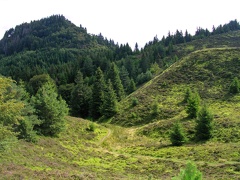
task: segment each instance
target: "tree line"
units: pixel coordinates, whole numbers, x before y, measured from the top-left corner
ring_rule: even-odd
[[[15,142],[17,138],[33,142],[37,141],[39,135],[50,136],[58,136],[65,128],[66,123],[65,116],[70,113],[76,116],[87,117],[96,120],[100,118],[110,118],[118,112],[118,102],[125,97],[125,91],[120,79],[119,72],[115,63],[111,63],[110,69],[106,75],[104,75],[100,67],[96,70],[92,85],[90,87],[84,79],[82,74],[79,70],[75,78],[75,82],[70,89],[69,106],[59,93],[55,81],[47,74],[35,75],[27,82],[19,81],[18,83],[10,78],[0,76],[0,108],[1,112],[0,117],[0,140],[1,138],[0,148],[5,149]],[[133,92],[135,87],[133,83]]]

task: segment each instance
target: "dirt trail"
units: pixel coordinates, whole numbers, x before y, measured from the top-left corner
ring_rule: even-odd
[[[108,131],[107,135],[102,138],[98,143],[98,145],[100,145],[112,134],[112,130],[111,129],[107,129]]]
[[[118,150],[114,149],[109,150],[104,148],[99,148],[101,149],[100,151],[102,152],[111,154],[115,156],[121,156],[134,157],[140,159],[150,159],[155,160],[157,159],[162,161],[166,161],[183,164],[186,164],[189,160],[173,158],[157,157],[148,155],[136,154],[126,153],[118,152]],[[207,163],[203,161],[195,161],[196,164],[201,165],[207,164],[210,167],[216,167],[220,166],[236,164],[236,165],[240,165],[240,162],[234,161],[216,162],[207,162]],[[98,143],[98,145],[101,145],[105,140],[111,136],[112,132],[112,130],[108,128],[107,127],[108,132],[106,136],[103,137]],[[127,130],[130,138],[131,137],[133,138],[135,133],[136,133],[137,128],[131,128]]]

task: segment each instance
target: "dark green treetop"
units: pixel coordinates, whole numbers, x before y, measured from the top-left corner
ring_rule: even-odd
[[[118,111],[118,106],[117,97],[114,90],[111,82],[109,78],[105,91],[104,90],[104,94],[103,103],[101,107],[100,106],[101,113],[104,117],[109,118],[116,114]]]
[[[197,141],[202,141],[209,140],[212,136],[213,125],[212,120],[213,122],[213,116],[205,104],[201,109],[199,113],[198,113],[196,129],[196,133],[195,136]]]
[[[125,95],[124,89],[121,81],[119,72],[117,67],[115,63],[111,63],[110,70],[108,72],[108,79],[110,79],[117,96],[118,101],[122,100],[122,99]]]
[[[181,124],[178,122],[177,121],[174,125],[170,134],[170,139],[172,143],[172,145],[176,146],[180,146],[184,144],[185,143],[187,139],[184,131]]]

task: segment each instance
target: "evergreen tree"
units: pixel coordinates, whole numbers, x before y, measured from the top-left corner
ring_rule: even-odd
[[[29,91],[31,95],[35,95],[37,93],[38,89],[42,87],[45,83],[49,83],[53,84],[55,83],[53,79],[48,75],[50,74],[39,74],[41,75],[36,75],[31,78],[28,85],[28,91]]]
[[[184,39],[185,37],[185,42],[190,42],[192,39],[191,35],[189,34],[187,30],[185,31],[185,35]]]
[[[35,113],[36,113],[36,111],[33,106],[32,106],[27,102],[25,102],[25,105],[23,111],[23,118],[15,128],[15,132],[16,131],[18,135],[16,136],[20,139],[23,139],[29,142],[36,142],[37,140],[37,132],[33,129],[38,125],[40,125],[41,121],[40,121]]]
[[[44,135],[55,136],[57,136],[65,127],[65,117],[68,113],[68,108],[66,102],[60,97],[59,99],[54,85],[50,83],[46,83],[39,89],[35,96],[36,97],[32,97],[32,102],[36,108],[37,114],[41,122],[41,123],[38,127],[37,125],[37,130]]]
[[[168,35],[165,40],[165,46],[169,46],[170,43],[172,43],[173,37],[170,32],[169,30]]]
[[[184,98],[183,102],[185,103],[189,101],[187,100],[191,99],[189,98],[192,97],[192,92],[190,88],[188,87],[187,87]]]
[[[84,84],[83,76],[81,72],[79,71],[76,76],[75,81],[76,84],[73,89],[71,95],[71,108],[73,115],[79,116],[82,117],[87,117],[89,114],[90,100],[92,95],[91,90],[91,88],[86,84]]]
[[[128,93],[128,88],[130,84],[130,80],[128,71],[127,70],[124,66],[122,66],[120,72],[120,78],[125,91],[126,92]]]
[[[66,84],[58,86],[58,92],[61,97],[65,100],[67,104],[71,104],[71,94],[75,86],[74,87],[74,83],[70,83],[72,84]]]
[[[14,130],[18,133],[17,137],[20,139],[23,139],[30,142],[36,142],[37,140],[37,133],[34,129],[36,125],[40,125],[41,122],[39,120],[36,114],[36,110],[32,104],[30,102],[30,96],[28,92],[26,90],[23,81],[20,81],[18,87],[18,99],[22,101],[24,103],[24,107],[22,110],[22,118],[20,122],[14,127]]]
[[[134,52],[137,54],[140,52],[138,47],[138,43],[136,43],[135,46]]]
[[[184,39],[182,31],[179,32],[177,29],[175,36],[175,40],[176,44],[184,43]]]
[[[183,130],[182,125],[178,122],[174,124],[172,131],[170,134],[170,139],[172,143],[172,145],[176,146],[180,146],[184,144],[186,141],[186,136],[184,131]]]
[[[92,94],[91,105],[91,114],[94,119],[96,119],[100,118],[102,114],[101,115],[100,107],[101,107],[103,103],[104,91],[106,84],[105,86],[104,76],[102,71],[100,67],[98,67],[95,74],[95,79],[93,83]]]
[[[155,58],[161,57],[160,58],[162,59],[166,57],[166,51],[165,47],[161,44],[158,44],[157,49],[158,57]]]
[[[94,67],[92,59],[88,56],[84,61],[82,70],[85,76],[89,76],[93,75],[94,71]]]
[[[125,95],[124,89],[121,81],[118,69],[116,65],[114,64],[116,63],[111,63],[110,69],[108,73],[108,79],[110,79],[117,96],[118,101],[120,101]]]
[[[168,46],[167,53],[168,55],[172,55],[174,49],[173,48],[173,42],[171,40]]]
[[[212,131],[213,127],[212,120],[213,122],[213,117],[212,115],[206,106],[205,104],[198,114],[197,120],[196,131],[196,135],[195,133],[196,140],[200,141],[203,140],[207,140],[211,138],[212,136]]]
[[[189,118],[196,118],[199,110],[200,102],[200,98],[198,93],[196,91],[195,93],[191,93],[189,99],[188,97],[186,111],[188,115]]]
[[[142,72],[145,73],[146,73],[146,71],[150,68],[150,64],[148,56],[145,54],[143,54],[139,63],[139,67],[140,67]]]
[[[132,55],[132,50],[128,43],[124,46],[125,52],[127,55]]]
[[[232,82],[229,89],[229,92],[233,94],[236,94],[240,92],[240,85],[239,81],[237,77],[235,77]]]
[[[124,66],[127,70],[129,74],[129,77],[134,79],[135,80],[136,80],[138,71],[137,68],[136,64],[134,62],[134,60],[133,60],[129,58],[127,59],[126,60],[124,64]]]
[[[128,88],[127,87],[127,91],[129,94],[135,91],[136,89],[136,85],[133,79],[131,79],[130,82],[130,84]]]
[[[181,169],[180,174],[177,176],[172,178],[172,180],[202,180],[202,173],[197,169],[196,165],[192,162],[188,162],[185,169]]]
[[[112,84],[110,80],[109,79],[106,87],[106,91],[105,89],[104,94],[103,102],[100,108],[101,112],[101,113],[104,117],[109,118],[116,114],[118,110],[117,103],[117,98],[115,92],[114,92]]]

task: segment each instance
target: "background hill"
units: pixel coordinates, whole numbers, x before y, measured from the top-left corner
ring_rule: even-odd
[[[11,55],[23,51],[34,50],[44,48],[50,46],[53,48],[59,47],[64,48],[80,48],[89,44],[91,36],[87,34],[86,29],[77,27],[69,21],[63,16],[57,15],[48,18],[45,18],[38,21],[33,21],[30,23],[26,23],[19,25],[14,28],[8,30],[5,34],[1,42],[1,52],[7,55]]]
[[[238,46],[239,33],[235,31],[240,30],[240,26],[237,20],[231,21],[228,24],[220,25],[211,31],[199,27],[193,36],[186,31],[185,33],[177,30],[174,35],[169,33],[167,37],[163,37],[161,40],[155,37],[150,41],[140,50],[137,43],[133,51],[128,44],[119,45],[112,40],[109,40],[100,33],[99,35],[88,34],[87,29],[81,26],[78,27],[61,15],[55,15],[28,23],[22,24],[8,30],[0,42],[0,73],[5,76],[10,76],[14,79],[27,81],[35,75],[47,73],[55,80],[58,85],[73,84],[78,70],[82,72],[84,77],[92,78],[97,68],[100,67],[106,75],[111,62],[115,62],[117,66],[123,82],[125,77],[132,79],[136,85],[140,85],[149,80],[155,75],[168,67],[177,60],[181,58],[189,53],[199,49],[213,47],[224,47],[222,46],[234,47]],[[221,35],[224,33],[229,33],[226,35]]]
[[[69,82],[73,82],[74,77],[79,69],[80,70],[84,63],[84,59],[87,59],[92,67],[92,58],[103,67],[100,63],[102,58],[110,59],[114,58],[112,52],[108,46],[116,47],[114,42],[106,40],[101,35],[97,36],[88,34],[86,28],[76,26],[62,16],[55,15],[39,20],[19,25],[7,31],[0,43],[0,51],[2,55],[1,62],[1,72],[3,75],[10,76],[17,80],[21,79],[27,81],[35,75],[39,74],[48,73],[56,80],[58,84],[64,84]],[[95,69],[91,69],[94,73]],[[92,55],[94,51],[95,55]]]

